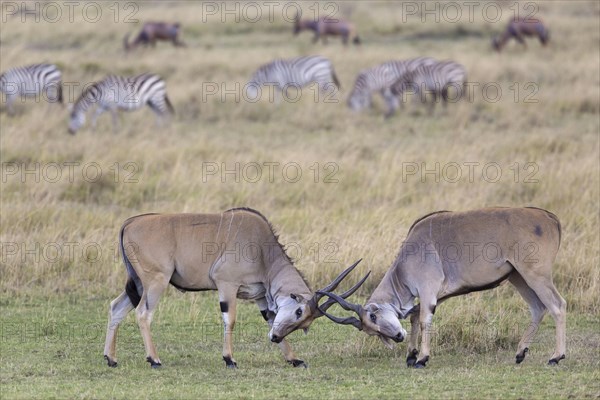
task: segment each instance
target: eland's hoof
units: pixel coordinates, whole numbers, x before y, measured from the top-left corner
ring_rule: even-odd
[[[426,357],[416,362],[416,363],[414,366],[414,368],[421,369],[426,367],[426,364],[429,360],[429,356],[426,356]]]
[[[553,366],[558,365],[560,360],[565,359],[565,355],[564,354],[559,357],[554,358],[549,360],[548,363],[548,365]]]
[[[516,355],[516,364],[520,364],[525,358],[525,357],[529,350],[528,348],[524,348],[522,352]]]
[[[225,361],[226,365],[227,368],[232,369],[236,369],[237,367],[237,363],[230,357],[225,357],[224,355],[223,360]]]
[[[414,367],[417,361],[417,359],[418,351],[415,349],[414,348],[408,356],[407,355],[406,363],[407,367]]]
[[[113,360],[112,360],[106,355],[104,355],[104,359],[107,361],[107,365],[112,368],[116,368],[117,366],[117,362]]]
[[[293,360],[288,361],[288,363],[292,364],[293,367],[299,367],[308,368],[308,366],[303,360],[295,359]]]
[[[150,363],[151,368],[155,368],[153,369],[159,368],[163,365],[158,361],[153,360],[149,355],[146,360],[146,361]]]

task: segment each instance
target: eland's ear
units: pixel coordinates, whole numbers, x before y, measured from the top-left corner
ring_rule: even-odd
[[[374,314],[379,312],[381,308],[376,304],[372,303],[368,305],[364,308],[369,312],[374,313]]]
[[[404,316],[401,310],[395,305],[394,304],[390,304],[392,308],[396,314],[399,320],[400,319],[404,319]]]

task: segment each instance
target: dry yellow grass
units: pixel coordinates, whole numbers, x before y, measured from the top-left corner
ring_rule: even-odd
[[[218,212],[234,206],[248,206],[260,210],[273,222],[311,284],[319,286],[352,261],[362,256],[361,272],[371,269],[375,272],[361,294],[366,295],[377,283],[392,262],[411,222],[420,216],[438,209],[463,210],[488,206],[539,206],[558,214],[563,225],[563,241],[555,268],[555,282],[573,312],[599,314],[600,268],[598,227],[599,171],[599,3],[540,2],[539,14],[552,30],[549,48],[529,39],[527,51],[512,43],[500,54],[491,52],[490,37],[504,28],[509,14],[508,4],[502,5],[507,17],[491,25],[477,14],[474,23],[422,23],[413,17],[402,23],[402,9],[397,3],[340,3],[360,28],[363,46],[343,48],[335,38],[327,45],[311,45],[309,32],[293,38],[290,25],[278,16],[274,23],[223,23],[212,17],[203,25],[198,3],[141,4],[137,19],[181,21],[187,48],[179,50],[166,44],[124,55],[120,38],[140,25],[111,22],[109,11],[101,23],[91,24],[78,17],[74,23],[22,23],[16,17],[1,25],[0,69],[42,61],[55,63],[62,68],[65,82],[92,82],[108,73],[131,74],[152,71],[164,76],[177,115],[168,127],[158,130],[148,109],[121,116],[121,132],[113,134],[108,114],[101,117],[96,133],[88,126],[74,137],[67,135],[68,110],[53,105],[26,103],[15,117],[0,114],[2,172],[1,289],[4,295],[77,293],[112,297],[121,290],[126,274],[116,251],[117,232],[124,218],[146,212]],[[344,104],[358,70],[385,61],[423,55],[454,59],[467,67],[470,82],[499,84],[504,94],[496,103],[485,101],[479,91],[472,103],[460,102],[429,116],[416,105],[410,105],[389,120],[382,120],[383,103],[377,98],[374,110],[353,115]],[[243,85],[258,66],[277,57],[288,57],[306,54],[321,54],[330,58],[343,85],[336,104],[313,103],[307,96],[297,103],[253,104],[202,96],[203,84]],[[484,308],[490,293],[454,300],[453,312],[460,321]],[[512,289],[502,288],[503,306],[525,308],[525,304]],[[206,175],[206,167],[232,168],[240,163],[239,181],[235,176]],[[250,162],[264,167],[258,183],[243,178]],[[405,174],[413,166],[434,168],[437,162],[441,173],[424,176]],[[282,171],[296,162],[303,173],[294,184]],[[537,86],[536,103],[524,103],[530,81]],[[267,162],[276,162],[274,182],[268,181]],[[22,175],[24,168],[39,169],[39,183],[32,174]],[[62,175],[54,182],[54,162],[62,166]],[[338,183],[325,183],[326,174],[333,170]],[[462,178],[453,183],[455,164],[461,167]],[[520,91],[517,102],[510,88],[516,81]],[[76,163],[71,183],[66,163]],[[97,166],[104,173],[98,180],[92,179]],[[474,178],[470,180],[468,163],[474,163]],[[495,182],[495,169],[503,173]],[[83,166],[90,175],[83,180]],[[126,181],[132,171],[135,182]]]

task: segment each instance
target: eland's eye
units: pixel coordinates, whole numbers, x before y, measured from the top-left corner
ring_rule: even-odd
[[[299,318],[302,316],[302,309],[300,308],[298,308],[295,312],[296,317]]]
[[[370,320],[374,323],[376,323],[377,319],[377,316],[374,314],[370,314]]]

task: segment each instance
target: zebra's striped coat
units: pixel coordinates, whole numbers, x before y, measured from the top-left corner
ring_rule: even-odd
[[[13,104],[14,100],[20,96],[37,96],[42,93],[46,94],[49,101],[63,103],[62,86],[62,73],[55,65],[49,64],[33,64],[33,65],[11,68],[0,75],[0,92],[5,93],[7,97],[7,107],[10,114],[14,113]],[[51,97],[47,90],[54,87],[56,91],[55,96]]]
[[[395,82],[407,73],[421,66],[430,65],[437,63],[435,59],[428,57],[419,57],[414,59],[402,60],[392,60],[362,71],[358,75],[347,102],[348,106],[354,111],[358,111],[372,106],[372,92],[380,92],[386,101],[394,101],[395,97],[389,95],[389,89]]]
[[[283,92],[291,86],[297,89],[304,87],[314,82],[317,83],[321,91],[327,91],[333,84],[336,88],[340,88],[340,84],[332,65],[331,61],[324,57],[320,56],[306,56],[289,59],[279,59],[262,66],[255,72],[246,86],[246,93],[249,99],[257,99],[259,92],[259,88],[264,85],[274,85],[278,91]]]
[[[397,108],[398,100],[405,92],[410,91],[416,95],[420,95],[420,99],[424,104],[426,101],[425,95],[429,93],[433,95],[433,100],[430,106],[432,111],[438,97],[442,97],[442,102],[445,106],[448,101],[448,91],[451,86],[457,88],[457,99],[461,99],[466,92],[464,86],[466,84],[467,74],[465,67],[460,64],[453,61],[443,61],[433,65],[421,66],[406,74],[392,85],[390,89],[391,97],[395,98],[396,102],[386,100],[388,107],[387,117],[392,116]]]
[[[134,111],[147,104],[157,116],[159,124],[168,113],[173,114],[174,110],[167,95],[165,81],[157,75],[147,73],[133,77],[125,77],[110,75],[98,82],[92,84],[85,89],[74,105],[71,113],[69,125],[69,132],[73,134],[84,125],[88,109],[95,105],[97,106],[92,121],[93,127],[95,127],[97,117],[106,111],[110,111],[113,118],[113,128],[117,130],[117,110]]]

